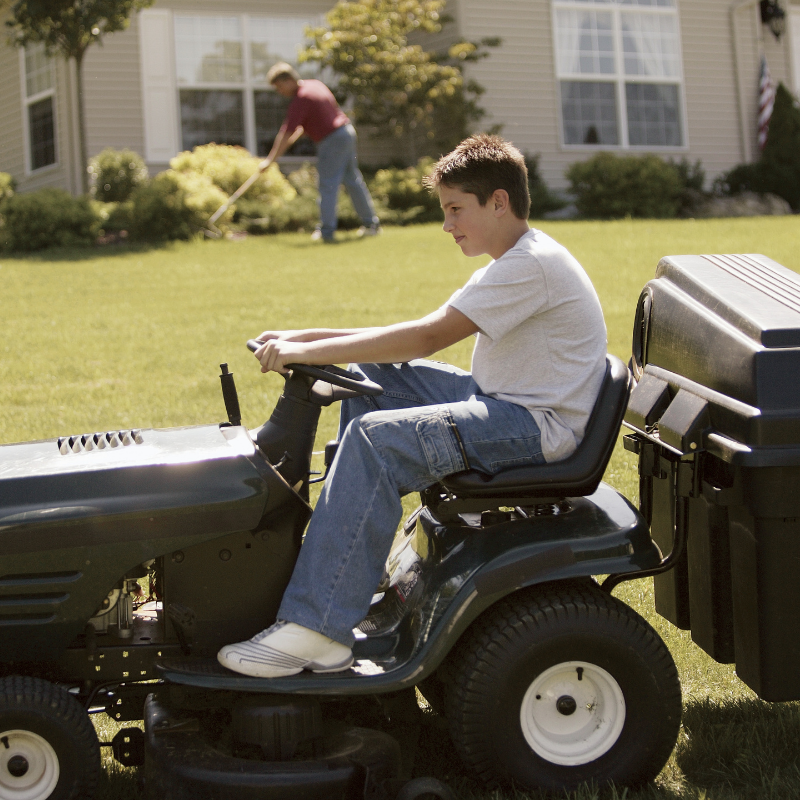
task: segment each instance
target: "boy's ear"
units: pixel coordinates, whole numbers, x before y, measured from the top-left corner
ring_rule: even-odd
[[[489,202],[492,203],[494,212],[496,216],[501,216],[507,212],[509,208],[509,196],[507,191],[503,189],[498,189],[493,192]]]

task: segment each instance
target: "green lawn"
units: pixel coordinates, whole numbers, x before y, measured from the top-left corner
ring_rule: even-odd
[[[60,252],[0,260],[0,283],[4,305],[0,326],[0,443],[127,427],[161,427],[222,421],[225,417],[218,379],[220,362],[227,361],[236,376],[244,422],[253,427],[267,418],[283,383],[276,375],[262,376],[243,342],[266,329],[376,325],[421,316],[437,307],[487,259],[468,260],[436,225],[387,230],[382,237],[361,241],[346,238],[336,246],[313,245],[305,235],[286,235],[230,242],[196,242],[155,249],[106,249]],[[795,798],[800,796],[797,743],[800,738],[800,704],[763,704],[735,678],[733,667],[717,665],[692,644],[688,637],[653,615],[651,581],[621,585],[615,593],[646,616],[666,640],[679,666],[685,699],[684,724],[676,751],[655,785],[625,795],[629,798]],[[763,253],[800,272],[800,217],[707,221],[551,222],[540,226],[570,249],[584,265],[597,288],[606,315],[610,350],[627,361],[636,299],[663,255],[687,253]],[[457,770],[436,719],[430,714],[423,734],[429,770],[454,781],[464,798],[514,797],[488,793]],[[618,448],[605,479],[635,500],[636,476],[630,458]],[[108,798],[137,798],[132,771],[112,766],[102,795]],[[446,350],[442,358],[469,367],[470,341]],[[319,445],[334,435],[336,409],[328,409],[320,424]],[[597,796],[589,789],[578,794],[581,800]]]

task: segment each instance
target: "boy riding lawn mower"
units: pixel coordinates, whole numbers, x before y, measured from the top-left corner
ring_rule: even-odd
[[[214,656],[225,643],[246,639],[272,623],[308,523],[311,451],[321,408],[350,395],[379,393],[381,388],[334,367],[293,366],[271,419],[252,432],[242,426],[232,377],[223,364],[222,385],[229,422],[185,429],[106,431],[0,448],[0,800],[90,798],[99,772],[99,743],[88,714],[103,711],[117,721],[144,720],[144,729],[124,727],[109,745],[123,765],[142,765],[146,796],[153,798],[406,798],[447,795],[446,786],[427,779],[408,781],[418,712],[415,686],[449,726],[456,752],[487,783],[570,790],[583,781],[636,785],[656,777],[672,751],[680,725],[681,690],[672,658],[653,628],[610,593],[622,581],[655,574],[656,608],[719,662],[736,662],[739,677],[766,700],[800,699],[800,590],[791,565],[800,554],[800,501],[794,488],[800,475],[800,420],[796,411],[800,352],[800,278],[762,256],[683,256],[663,259],[639,300],[634,331],[633,375],[612,355],[584,441],[564,462],[507,469],[491,477],[471,471],[454,475],[422,492],[422,504],[398,534],[368,615],[357,630],[353,667],[345,672],[262,679],[231,673]],[[640,511],[601,481],[625,414],[628,448],[639,455]]]

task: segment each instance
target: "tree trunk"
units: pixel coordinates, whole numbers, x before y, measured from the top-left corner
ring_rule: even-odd
[[[78,129],[81,177],[81,185],[83,194],[88,194],[89,189],[88,178],[88,154],[86,138],[86,131],[84,105],[83,77],[82,70],[83,52],[75,55],[78,115]]]

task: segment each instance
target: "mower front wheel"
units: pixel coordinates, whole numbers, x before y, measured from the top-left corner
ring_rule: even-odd
[[[36,678],[12,676],[0,679],[0,800],[87,800],[93,795],[100,771],[99,743],[93,726],[85,710],[67,691],[47,681]]]
[[[514,783],[532,790],[572,791],[586,780],[601,784],[638,785],[654,778],[665,764],[676,742],[680,723],[681,695],[677,672],[669,651],[649,624],[630,608],[590,583],[528,589],[498,603],[475,624],[453,659],[446,711],[455,744],[465,762],[491,785]]]

